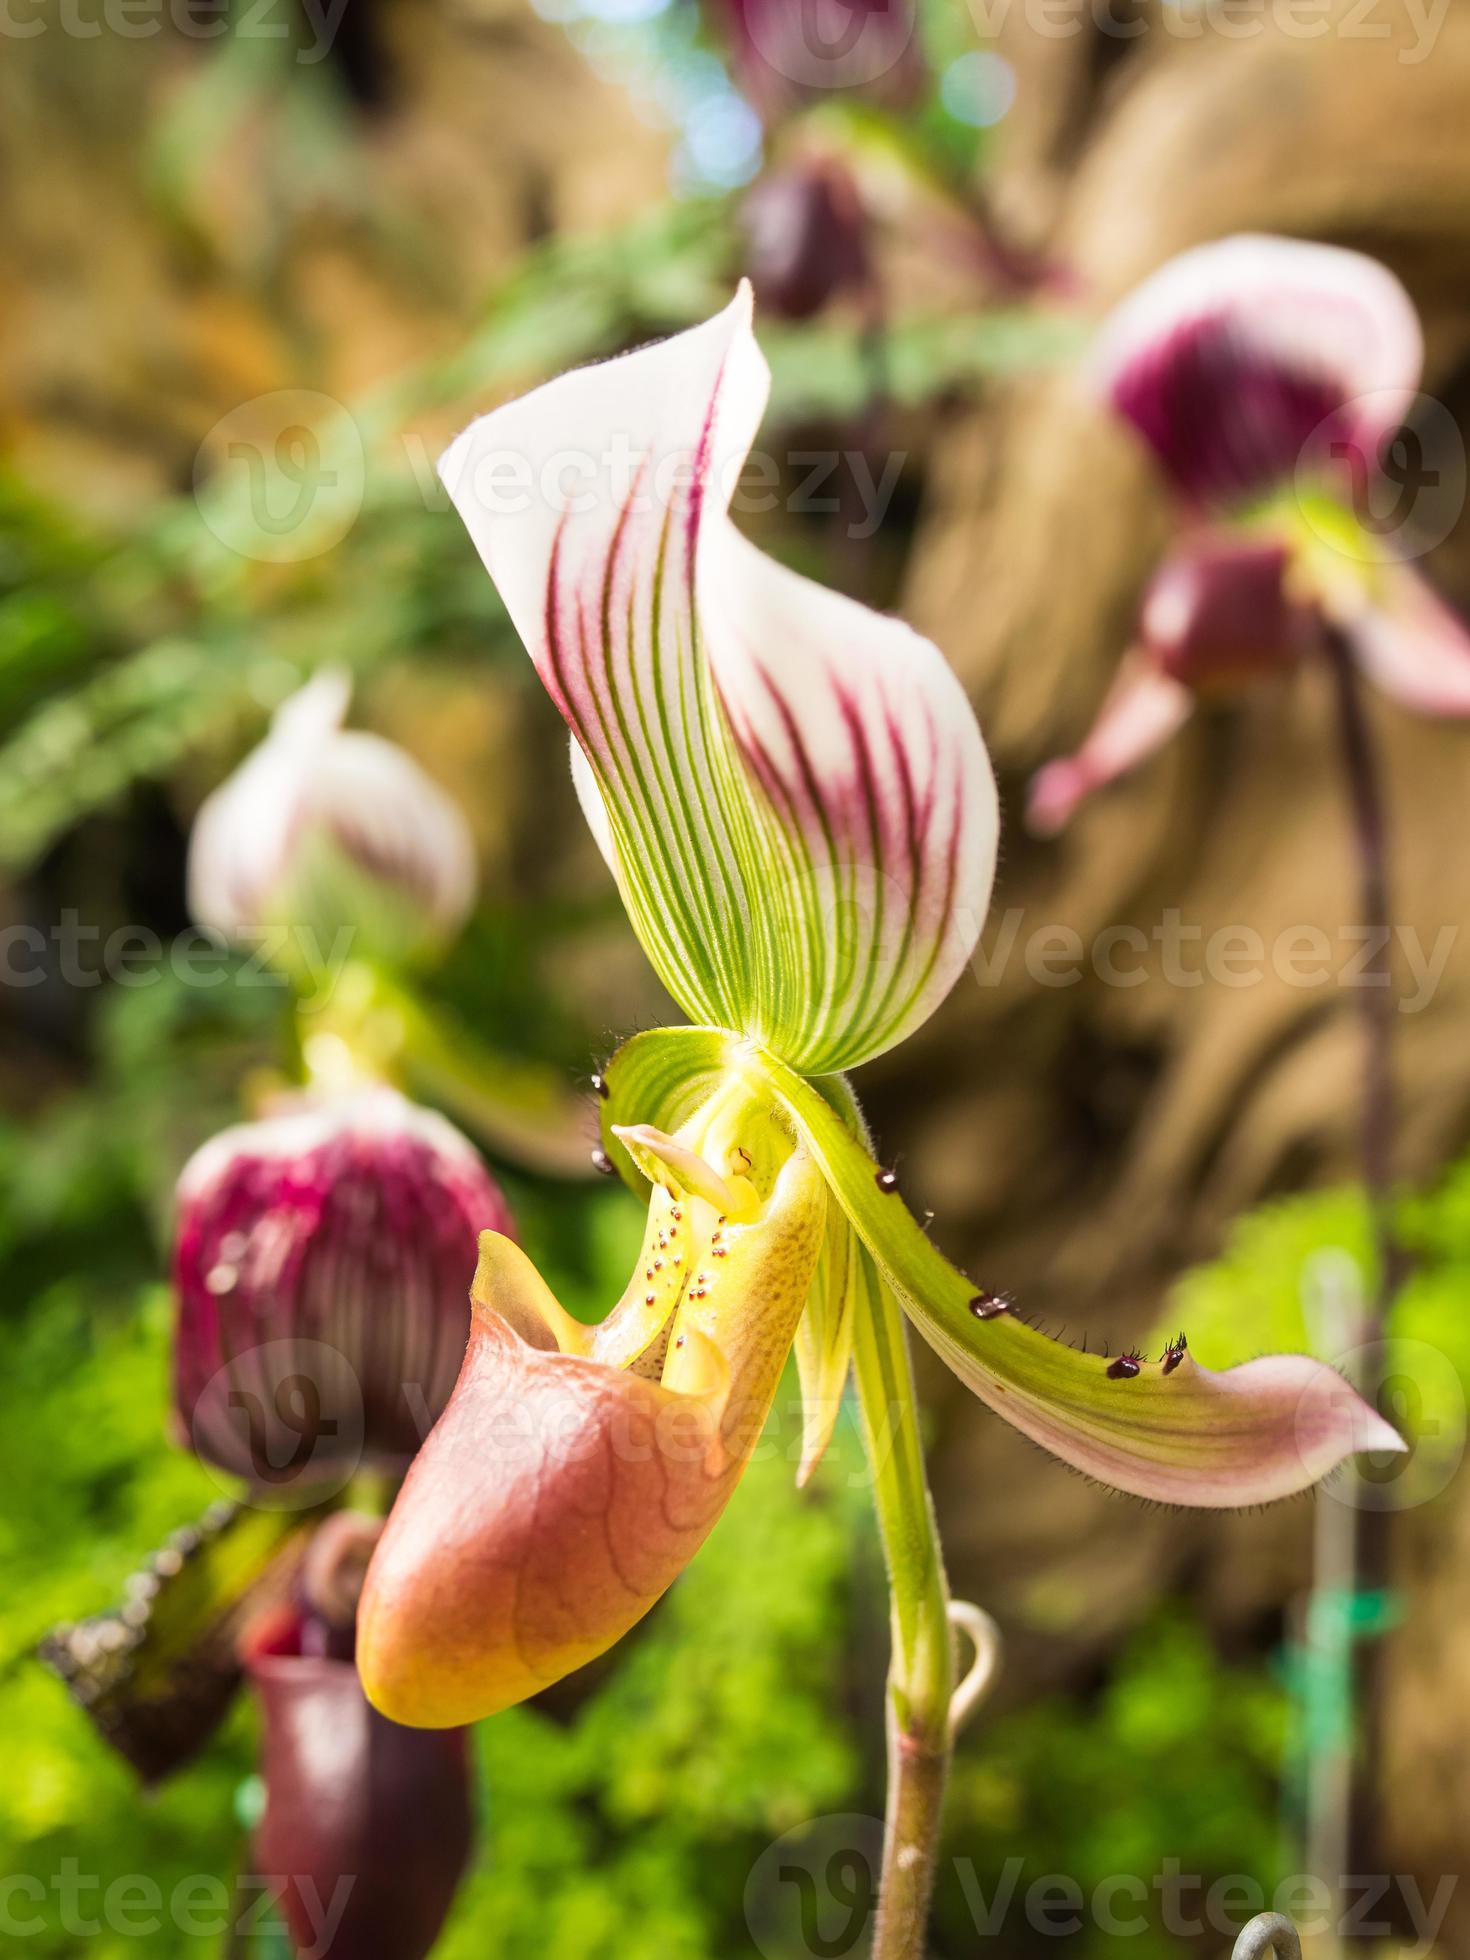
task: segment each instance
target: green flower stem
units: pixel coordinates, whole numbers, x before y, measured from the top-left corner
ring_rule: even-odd
[[[448,1010],[421,998],[412,985],[366,962],[348,962],[329,993],[298,1009],[298,1034],[307,1073],[314,1074],[313,1056],[324,1040],[359,1075],[391,1082],[409,1094],[437,1104],[481,1139],[494,1153],[549,1177],[583,1177],[591,1174],[584,1109],[555,1068],[508,1055],[481,1042]]]
[[[854,1364],[864,1441],[873,1477],[875,1505],[890,1585],[892,1641],[887,1693],[889,1786],[873,1960],[920,1960],[937,1856],[943,1799],[951,1751],[950,1706],[955,1684],[954,1642],[949,1621],[949,1596],[939,1540],[926,1478],[906,1328],[892,1297],[862,1253],[867,1273],[866,1296],[855,1315]]]

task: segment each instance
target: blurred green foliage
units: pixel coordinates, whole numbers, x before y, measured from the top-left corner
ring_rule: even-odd
[[[1028,1952],[1047,1941],[1027,1925],[1027,1894],[1048,1876],[1065,1875],[1082,1893],[1081,1929],[1066,1941],[1066,1951],[1094,1960],[1115,1954],[1120,1933],[1108,1915],[1128,1925],[1127,1950],[1142,1960],[1159,1960],[1180,1950],[1166,1923],[1164,1890],[1154,1882],[1170,1868],[1200,1880],[1183,1915],[1196,1917],[1206,1889],[1221,1878],[1243,1874],[1269,1894],[1290,1867],[1274,1821],[1276,1780],[1288,1721],[1285,1695],[1257,1665],[1223,1665],[1203,1632],[1180,1612],[1168,1612],[1128,1644],[1111,1675],[1090,1698],[1059,1695],[985,1726],[979,1741],[959,1754],[946,1818],[948,1860],[936,1900],[937,1923],[950,1951],[971,1952],[976,1932],[975,1901],[1003,1913],[987,1953]],[[1107,1880],[1135,1880],[1134,1892],[1108,1897]]]

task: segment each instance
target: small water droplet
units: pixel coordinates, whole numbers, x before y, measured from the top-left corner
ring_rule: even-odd
[[[879,1190],[885,1194],[891,1194],[897,1191],[899,1181],[896,1173],[889,1169],[882,1169],[876,1173],[876,1183]]]
[[[987,1290],[982,1290],[973,1297],[969,1303],[969,1311],[978,1319],[984,1321],[996,1318],[1008,1311],[1012,1303],[1009,1295],[993,1293]]]
[[[615,1174],[615,1167],[610,1157],[606,1151],[599,1147],[593,1150],[591,1154],[591,1161],[594,1169],[601,1175],[608,1176]]]
[[[1185,1357],[1187,1350],[1187,1342],[1185,1334],[1181,1332],[1167,1347],[1162,1358],[1162,1373],[1166,1376],[1175,1371]]]
[[[1118,1380],[1131,1379],[1138,1376],[1141,1370],[1141,1357],[1131,1353],[1124,1353],[1109,1363],[1106,1372],[1109,1379]]]
[[[601,1073],[594,1073],[591,1077],[591,1086],[595,1094],[601,1099],[606,1100],[610,1094],[610,1090],[605,1078]]]

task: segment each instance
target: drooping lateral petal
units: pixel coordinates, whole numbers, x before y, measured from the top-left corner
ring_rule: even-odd
[[[807,1071],[850,1066],[891,1046],[927,1016],[955,980],[975,942],[988,901],[999,821],[990,764],[963,691],[935,648],[906,627],[779,567],[739,536],[727,510],[766,401],[769,377],[752,335],[745,287],[721,316],[662,344],[561,378],[472,425],[442,458],[441,474],[579,750],[578,793],[615,871],[632,923],[662,979],[690,1015],[759,1040]]]
[[[1470,716],[1470,630],[1413,566],[1390,562],[1377,573],[1378,591],[1373,602],[1350,624],[1349,631],[1360,666],[1372,682],[1401,705],[1417,713],[1439,717]]]
[[[1398,1435],[1332,1369],[1303,1355],[1267,1356],[1218,1373],[1201,1368],[1181,1346],[1155,1362],[1079,1352],[1030,1328],[1007,1303],[981,1292],[941,1256],[823,1093],[776,1062],[757,1062],[806,1142],[856,1230],[923,1337],[988,1406],[1068,1463],[1118,1490],[1201,1508],[1266,1502],[1305,1489],[1357,1450],[1396,1451],[1404,1447]]]
[[[1334,437],[1376,464],[1381,441],[1401,419],[1421,375],[1422,337],[1414,307],[1396,278],[1375,260],[1339,248],[1269,236],[1241,235],[1195,247],[1170,261],[1127,296],[1101,327],[1090,368],[1095,387],[1150,445],[1178,493],[1197,506],[1218,509],[1259,497],[1291,479],[1305,444],[1331,422],[1321,453],[1329,454]]]
[[[1193,713],[1194,695],[1183,683],[1163,672],[1150,654],[1136,648],[1126,656],[1079,751],[1046,764],[1033,776],[1028,793],[1026,821],[1034,835],[1054,836],[1067,825],[1079,804],[1092,792],[1129,772],[1170,739]]]
[[[797,1484],[800,1488],[809,1481],[832,1439],[852,1362],[855,1314],[859,1309],[858,1245],[839,1205],[829,1194],[827,1225],[813,1285],[796,1334],[794,1350],[798,1368],[803,1412],[803,1437]]]
[[[764,1424],[812,1277],[825,1215],[825,1190],[806,1151],[792,1154],[759,1220],[720,1228],[720,1252],[701,1273],[677,1246],[668,1255],[688,1273],[662,1383],[591,1358],[526,1340],[495,1307],[503,1286],[519,1312],[528,1297],[527,1262],[512,1244],[487,1234],[469,1349],[450,1404],[411,1468],[370,1567],[359,1616],[357,1658],[368,1697],[391,1719],[436,1728],[475,1720],[527,1697],[604,1651],[649,1610],[695,1553],[725,1506]]]

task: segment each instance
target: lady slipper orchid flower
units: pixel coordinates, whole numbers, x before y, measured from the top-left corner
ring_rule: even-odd
[[[1268,673],[1289,671],[1336,634],[1371,681],[1415,713],[1470,715],[1470,633],[1396,549],[1412,519],[1398,446],[1415,440],[1400,430],[1421,376],[1423,339],[1411,300],[1391,273],[1367,257],[1337,248],[1264,236],[1241,236],[1189,250],[1148,279],[1104,322],[1089,374],[1094,390],[1150,447],[1178,502],[1185,537],[1145,593],[1138,636],[1078,753],[1041,769],[1032,786],[1027,818],[1032,829],[1046,835],[1061,829],[1084,796],[1139,764],[1182,725],[1198,700],[1243,688]]]
[[[470,1326],[466,1299],[480,1229],[512,1230],[506,1202],[470,1144],[441,1116],[416,1107],[391,1089],[376,1087],[342,1097],[293,1097],[274,1115],[224,1131],[198,1150],[180,1177],[173,1275],[176,1298],[175,1397],[179,1423],[196,1452],[222,1469],[269,1487],[349,1476],[361,1459],[391,1469],[405,1465],[450,1397]]]
[[[594,1328],[571,1320],[520,1253],[491,1232],[483,1239],[469,1352],[446,1413],[411,1469],[368,1574],[359,1625],[358,1662],[368,1694],[390,1717],[432,1725],[462,1723],[524,1697],[600,1652],[650,1608],[698,1546],[732,1492],[794,1342],[806,1400],[803,1472],[820,1457],[861,1327],[895,1295],[920,1331],[985,1402],[1072,1465],[1132,1493],[1186,1503],[1235,1506],[1299,1491],[1357,1448],[1398,1449],[1398,1437],[1329,1370],[1301,1355],[1261,1359],[1219,1374],[1198,1367],[1181,1342],[1155,1360],[1081,1353],[1047,1338],[941,1258],[874,1157],[842,1072],[894,1046],[930,1015],[967,964],[988,902],[997,846],[997,796],[980,732],[959,683],[935,647],[909,629],[776,565],[737,533],[727,509],[767,398],[745,287],[721,315],[669,341],[559,379],[473,424],[442,459],[441,474],[571,735],[576,785],[641,942],[666,985],[699,1026],[642,1033],[622,1047],[600,1078],[604,1151],[650,1203],[643,1249],[624,1299]]]
[[[197,922],[235,940],[273,935],[287,964],[301,953],[294,936],[307,928],[329,943],[337,932],[351,932],[353,953],[401,963],[452,937],[472,908],[476,881],[474,848],[467,825],[457,806],[404,751],[377,734],[343,728],[351,684],[343,672],[327,669],[280,706],[265,740],[202,805],[193,827],[188,868],[189,905]]]

